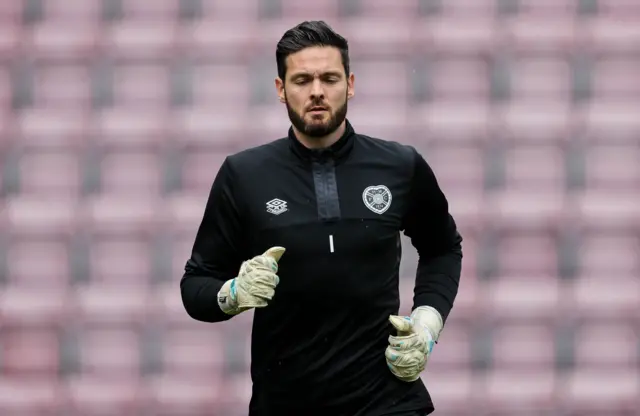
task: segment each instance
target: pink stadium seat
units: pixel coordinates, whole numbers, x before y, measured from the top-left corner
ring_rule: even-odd
[[[528,15],[534,15],[544,17],[554,17],[560,15],[569,19],[577,15],[580,0],[530,0],[520,0],[517,2],[519,12]]]
[[[252,57],[253,43],[258,41],[260,34],[260,28],[256,25],[245,25],[242,30],[238,30],[238,21],[225,18],[215,18],[211,20],[204,19],[188,24],[182,25],[178,37],[178,44],[182,52],[195,61],[235,63],[245,62],[248,58]],[[275,48],[276,43],[272,42],[269,46]]]
[[[114,377],[135,379],[139,374],[141,361],[138,335],[135,331],[123,329],[87,329],[80,335],[79,344],[79,360],[81,373],[101,377]]]
[[[497,249],[498,255],[498,272],[505,275],[531,276],[541,275],[552,275],[558,273],[558,256],[556,242],[552,235],[541,233],[524,234],[524,233],[505,234],[500,240]]]
[[[210,152],[194,151],[186,154],[183,163],[182,177],[183,181],[183,189],[190,192],[201,192],[208,193],[221,166],[229,152]]]
[[[392,0],[368,0],[365,2],[360,1],[360,7],[358,15],[364,17],[403,18],[408,19],[408,22],[417,15],[419,11],[419,1],[415,0],[408,0],[400,2],[396,2]]]
[[[485,198],[482,189],[470,190],[466,190],[456,187],[448,190],[444,188],[449,205],[449,210],[454,217],[457,225],[465,235],[469,237],[477,235],[483,231],[487,225],[485,207]]]
[[[598,11],[600,15],[610,16],[615,17],[636,17],[640,16],[640,5],[634,2],[631,2],[627,0],[598,0]]]
[[[89,68],[83,65],[72,63],[73,64],[50,65],[39,65],[34,68],[33,103],[35,107],[45,107],[73,109],[82,109],[90,106],[92,97],[91,82]]]
[[[414,47],[418,52],[423,53],[450,56],[472,56],[491,55],[499,44],[498,27],[494,23],[492,17],[480,18],[459,13],[427,18],[416,22],[416,26],[411,37]],[[485,10],[479,8],[475,10]],[[480,2],[472,2],[476,4]]]
[[[254,120],[248,116],[246,103],[239,103],[231,104],[220,102],[214,105],[205,107],[193,107],[188,109],[175,111],[171,132],[179,146],[211,147],[221,149],[234,149],[242,147],[241,139],[250,127],[247,126],[247,120]],[[282,113],[280,117],[286,120],[286,109],[281,108]],[[286,135],[286,130],[280,132],[282,136]],[[256,124],[255,130],[260,130]],[[264,125],[259,125],[262,129]]]
[[[440,3],[440,13],[446,16],[461,16],[479,18],[493,17],[496,12],[496,3],[490,0],[481,0],[477,1],[471,0],[452,0],[450,1]]]
[[[3,375],[19,378],[28,377],[43,377],[56,375],[59,368],[58,360],[59,356],[59,347],[58,338],[55,330],[49,329],[18,329],[3,332],[1,350]]]
[[[65,414],[72,416],[102,416],[112,414],[141,414],[145,412],[144,406],[145,392],[143,387],[137,379],[124,377],[111,377],[97,376],[90,374],[83,374],[68,378],[64,385],[65,396],[68,400]]]
[[[116,67],[113,73],[113,88],[114,104],[127,107],[156,108],[154,107],[162,108],[169,105],[170,97],[170,82],[168,68],[161,65],[141,64],[139,65],[123,65]]]
[[[26,0],[15,0],[10,2],[3,2],[0,6],[0,23],[10,23],[20,21],[23,12],[25,7]]]
[[[221,398],[222,403],[226,403],[229,408],[234,408],[237,410],[241,408],[244,409],[248,408],[252,394],[252,382],[250,377],[247,373],[230,376],[229,378],[225,377],[224,392]]]
[[[633,143],[634,144],[638,143],[638,135],[640,132],[640,120],[637,116],[640,106],[636,100],[632,99],[604,99],[594,100],[583,106],[578,114],[581,122],[584,126],[584,139],[593,142],[599,142],[610,144],[617,142]]]
[[[187,376],[216,374],[223,370],[224,365],[225,349],[224,338],[217,331],[210,329],[201,328],[196,330],[182,329],[167,331],[163,336],[162,344],[163,354],[162,361],[164,374],[170,374]]]
[[[20,192],[27,195],[71,198],[76,198],[80,193],[82,184],[80,174],[81,172],[80,161],[77,153],[71,152],[54,152],[38,152],[28,153],[22,156],[20,162]]]
[[[480,404],[477,386],[480,384],[481,380],[474,376],[470,370],[464,369],[453,371],[447,370],[429,369],[421,374],[421,378],[431,395],[437,412],[443,415],[472,416],[477,414]]]
[[[152,414],[160,416],[173,416],[186,415],[203,416],[211,414],[212,409],[216,409],[220,402],[222,390],[224,386],[219,374],[213,373],[206,376],[180,375],[162,375],[149,380],[149,388],[151,404],[147,411]]]
[[[18,19],[0,24],[0,61],[6,61],[12,59],[22,45],[23,33],[23,28],[18,23]]]
[[[541,100],[562,102],[566,102],[571,98],[572,90],[572,75],[569,62],[565,60],[552,58],[523,58],[515,61],[510,67],[510,82],[511,98],[519,100]]]
[[[452,325],[441,333],[437,346],[430,357],[428,365],[428,372],[448,371],[463,370],[470,367],[472,362],[470,343],[471,343],[471,337],[469,333],[466,329],[458,329]]]
[[[407,133],[406,128],[409,124],[410,118],[409,114],[408,103],[404,103],[400,102],[392,107],[388,107],[379,103],[375,104],[368,102],[360,101],[354,98],[354,102],[349,105],[349,119],[353,124],[354,127],[359,133],[375,137],[381,137],[400,142],[407,143]],[[286,135],[286,130],[280,135],[282,136]]]
[[[113,152],[104,156],[101,165],[101,190],[111,195],[116,194],[133,194],[137,196],[142,196],[147,195],[152,196],[159,195],[162,189],[162,183],[161,160],[156,154],[149,152]]]
[[[535,370],[553,371],[554,366],[555,354],[554,335],[551,329],[543,325],[528,325],[508,325],[495,328],[492,351],[493,367],[499,369],[512,369],[527,372]]]
[[[252,106],[249,112],[248,119],[253,120],[252,126],[248,126],[247,136],[245,139],[246,145],[257,145],[266,143],[286,136],[291,124],[286,115],[286,109],[285,105],[278,102],[268,104]],[[351,120],[352,109],[356,103],[354,98],[354,104],[350,104],[348,120]]]
[[[172,282],[167,284],[157,285],[150,294],[153,298],[153,320],[166,328],[175,328],[199,330],[203,330],[202,323],[191,318],[187,313],[184,307],[182,300],[179,286],[176,282],[182,277],[182,273],[174,278]]]
[[[608,274],[584,274],[575,279],[564,301],[574,320],[595,325],[600,323],[607,324],[614,322],[621,324],[627,322],[636,324],[640,318],[640,282],[635,275],[614,275]]]
[[[92,243],[90,249],[90,272],[92,281],[107,284],[129,284],[144,285],[149,283],[152,278],[152,259],[150,251],[150,242],[146,240],[123,237],[121,238],[98,240]]]
[[[571,138],[575,122],[573,118],[572,107],[566,102],[532,100],[526,99],[521,101],[516,100],[506,104],[496,106],[494,115],[497,135],[507,141],[527,143],[561,143]]]
[[[535,194],[525,188],[521,188],[488,194],[484,207],[487,217],[487,224],[497,230],[511,231],[521,231],[530,230],[541,231],[545,230],[550,231],[556,230],[567,218],[569,212],[564,194],[558,192],[541,190]]]
[[[392,61],[382,59],[378,60],[360,60],[351,62],[351,69],[355,74],[356,96],[355,100],[359,102],[374,102],[384,101],[389,103],[389,107],[393,105],[391,102],[403,102],[407,100],[410,94],[410,88],[407,68],[405,63],[401,61]],[[381,82],[381,80],[393,80],[393,82]]]
[[[490,90],[489,79],[489,71],[488,62],[484,60],[475,58],[454,57],[450,58],[443,58],[433,62],[428,73],[430,89],[430,96],[434,99],[459,99],[463,100],[468,98],[477,99],[488,99]]]
[[[11,107],[12,93],[12,83],[11,74],[8,68],[2,68],[0,71],[0,112],[6,112]]]
[[[64,400],[64,396],[57,380],[53,377],[48,377],[36,379],[22,379],[16,378],[4,377],[0,379],[0,413],[4,416],[55,416],[63,412]]]
[[[6,257],[7,273],[7,281],[11,284],[32,287],[40,287],[63,288],[68,284],[70,271],[69,262],[69,248],[63,241],[55,240],[36,239],[24,241],[13,241],[8,248]]]
[[[99,196],[84,199],[83,215],[82,219],[86,230],[95,235],[106,236],[130,236],[156,233],[162,221],[164,214],[162,207],[155,198],[123,194],[110,194],[104,193]]]
[[[24,285],[7,285],[0,290],[0,313],[5,328],[10,327],[23,329],[30,328],[37,328],[41,329],[57,327],[65,324],[71,312],[68,301],[66,290],[58,288],[46,287],[31,287]]]
[[[338,0],[320,0],[308,3],[301,3],[295,0],[280,0],[282,16],[285,19],[299,19],[300,21],[307,20],[323,20],[330,22],[336,19],[338,15],[339,7]]]
[[[485,312],[484,307],[485,306],[480,297],[483,293],[481,284],[472,272],[464,272],[459,285],[458,293],[455,300],[455,306],[447,319],[451,326],[462,327],[474,327],[482,323],[478,317],[483,316]]]
[[[435,142],[458,143],[467,142],[479,143],[489,139],[491,117],[489,105],[485,102],[472,100],[446,100],[442,99],[410,109],[410,119],[421,141],[426,143]]]
[[[581,40],[576,20],[558,15],[539,15],[535,13],[523,13],[504,22],[504,46],[509,50],[515,53],[523,53],[540,55],[559,54],[568,54],[580,45]]]
[[[501,276],[483,285],[482,290],[478,294],[478,300],[482,305],[484,312],[482,318],[491,322],[520,323],[553,324],[560,315],[562,308],[561,298],[564,293],[559,281],[552,275],[542,275],[538,276]]]
[[[184,238],[192,241],[202,220],[207,200],[210,192],[186,192],[178,192],[166,197],[165,201],[168,212],[168,221],[171,235],[179,239]]]
[[[601,234],[589,233],[581,238],[579,249],[579,268],[584,274],[621,275],[640,275],[640,257],[636,254],[640,252],[640,242],[638,238],[632,234]]]
[[[349,40],[350,54],[356,59],[363,57],[369,58],[396,57],[406,57],[411,51],[412,32],[411,27],[407,24],[405,19],[399,18],[353,17],[355,18],[343,19],[339,25],[335,25],[334,29],[338,30]]]
[[[72,306],[75,313],[73,318],[80,323],[92,327],[114,326],[120,328],[126,327],[131,328],[144,324],[151,314],[152,306],[149,292],[145,286],[137,282],[132,282],[127,284],[115,284],[97,283],[79,286],[74,289],[72,296]]]
[[[581,368],[567,374],[558,385],[558,395],[563,406],[567,410],[566,414],[573,416],[584,415],[593,416],[604,413],[608,415],[632,415],[636,412],[638,404],[638,391],[640,391],[640,376],[636,369],[631,368],[625,369],[593,369]]]
[[[206,19],[225,21],[231,21],[245,23],[257,22],[260,9],[260,0],[248,0],[240,2],[233,0],[218,0],[216,1],[208,1],[202,2],[202,12]]]
[[[501,415],[515,415],[556,414],[554,410],[557,397],[556,384],[556,376],[553,370],[541,369],[530,371],[526,371],[515,369],[493,369],[487,374],[482,389],[486,395],[483,404],[489,410],[490,414]]]
[[[545,145],[523,145],[519,146],[513,146],[505,150],[505,185],[507,189],[535,191],[540,191],[562,193],[565,188],[565,182],[564,155],[562,149],[558,147]],[[544,169],[540,168],[544,165]]]
[[[106,27],[100,43],[102,50],[106,56],[116,59],[150,62],[172,58],[178,49],[178,30],[176,25],[170,21],[125,19],[112,23]]]
[[[251,96],[251,81],[247,65],[227,64],[220,64],[204,63],[193,68],[192,83],[191,87],[194,106],[206,108],[211,108],[222,103],[249,103]],[[273,90],[275,92],[275,86]]]
[[[35,24],[24,32],[23,43],[24,52],[34,59],[41,59],[49,61],[76,61],[89,58],[95,54],[99,45],[99,35],[98,26],[90,22],[74,22],[74,24],[61,20],[45,20]]]
[[[423,156],[428,162],[435,174],[439,184],[444,190],[453,189],[457,191],[464,190],[472,191],[478,189],[482,189],[484,185],[484,169],[483,150],[477,146],[463,145],[453,146],[434,146],[425,151]]]
[[[126,19],[129,19],[133,21],[148,21],[159,22],[177,20],[179,10],[180,0],[160,0],[151,2],[139,1],[126,1],[122,3],[122,10]]]
[[[94,113],[93,126],[100,147],[116,147],[120,149],[129,148],[156,148],[164,144],[170,123],[170,119],[164,108],[156,108],[147,106],[131,105],[125,105],[102,110]]]
[[[625,191],[603,190],[591,190],[576,196],[575,200],[576,210],[574,220],[580,223],[583,228],[588,230],[621,231],[637,230],[640,224],[640,213],[637,208],[640,203],[640,197],[636,194]]]
[[[86,141],[89,126],[87,114],[81,109],[46,107],[34,107],[27,109],[23,109],[16,114],[16,132],[18,136],[16,142],[23,147],[54,148],[63,148],[77,147]]]
[[[636,59],[621,57],[623,58],[603,59],[599,60],[594,64],[591,87],[593,96],[598,99],[613,100],[618,98],[623,99],[632,99],[640,97],[640,81],[636,75],[640,70],[640,61]]]
[[[589,147],[586,152],[586,158],[585,162],[586,170],[585,184],[587,188],[604,189],[611,189],[630,190],[637,189],[640,185],[640,147],[632,145],[615,145],[607,146],[603,144]]]
[[[77,0],[73,1],[63,0],[48,0],[42,3],[44,18],[46,21],[64,24],[70,24],[85,23],[97,25],[99,23],[102,3],[98,0]]]
[[[6,198],[4,204],[7,223],[7,230],[11,235],[36,237],[41,238],[46,236],[67,237],[76,231],[78,211],[74,202],[64,198],[45,197],[32,195],[16,197]]]
[[[578,330],[575,340],[575,350],[574,357],[576,366],[581,369],[592,368],[603,370],[637,368],[639,360],[637,348],[638,341],[637,328],[623,325],[614,326],[606,325],[594,325],[587,323]]]
[[[625,54],[634,53],[640,41],[640,28],[637,15],[631,14],[626,14],[619,16],[606,15],[588,20],[584,22],[584,35],[585,45],[596,54],[611,56],[625,56]]]

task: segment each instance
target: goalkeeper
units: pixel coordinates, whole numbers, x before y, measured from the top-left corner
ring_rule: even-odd
[[[279,101],[286,107],[291,126],[286,137],[228,156],[216,175],[180,286],[185,310],[194,319],[210,323],[225,321],[250,310],[255,310],[251,338],[251,375],[253,387],[248,416],[422,416],[433,412],[434,405],[421,377],[428,374],[427,365],[456,297],[461,268],[461,237],[434,174],[427,162],[413,147],[360,134],[346,118],[348,101],[355,96],[354,74],[350,71],[347,41],[323,22],[305,22],[286,32],[278,44],[276,54],[278,73],[275,83]],[[419,254],[411,316],[399,316],[400,232],[407,234]]]

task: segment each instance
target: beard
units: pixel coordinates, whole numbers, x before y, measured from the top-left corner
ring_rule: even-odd
[[[307,123],[302,115],[290,106],[286,101],[286,105],[289,118],[292,124],[297,130],[310,137],[315,138],[319,138],[324,137],[336,131],[346,118],[348,106],[346,96],[345,101],[335,112],[329,114],[329,120],[321,122]],[[320,102],[315,105],[322,105]]]

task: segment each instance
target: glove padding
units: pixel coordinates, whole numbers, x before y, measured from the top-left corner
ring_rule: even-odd
[[[269,249],[263,254],[255,257],[242,263],[238,276],[225,282],[218,294],[218,303],[222,311],[230,315],[235,315],[250,309],[255,308],[265,307],[274,295],[275,289],[279,282],[279,278],[276,274],[278,270],[278,262],[284,253],[286,248],[276,246]]]
[[[412,382],[417,380],[427,364],[429,357],[442,329],[442,318],[438,311],[431,307],[419,307],[409,316],[402,316],[390,315],[389,320],[397,331],[398,335],[389,337],[389,345],[386,349],[385,354],[387,364],[391,372],[399,379],[406,382]]]

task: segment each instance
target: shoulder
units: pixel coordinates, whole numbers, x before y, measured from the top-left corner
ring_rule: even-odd
[[[247,148],[227,156],[225,162],[227,168],[237,172],[238,170],[243,171],[258,169],[267,166],[267,164],[282,155],[282,151],[287,145],[287,138],[280,138],[267,143]]]
[[[413,146],[401,143],[397,141],[384,139],[361,134],[357,134],[357,143],[367,158],[378,158],[383,159],[393,164],[397,164],[411,168],[415,165],[416,161],[421,157],[417,150]]]

